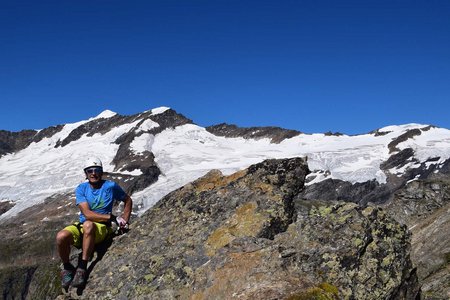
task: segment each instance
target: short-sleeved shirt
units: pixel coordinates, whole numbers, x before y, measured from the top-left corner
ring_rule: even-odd
[[[119,201],[125,201],[126,194],[120,186],[116,183],[112,181],[107,180],[103,180],[102,186],[98,189],[93,189],[88,181],[81,184],[77,187],[75,191],[76,197],[76,203],[77,207],[80,203],[87,202],[89,205],[90,209],[94,212],[102,214],[110,214],[112,211],[114,200]],[[80,223],[84,223],[86,219],[83,213],[80,213]]]

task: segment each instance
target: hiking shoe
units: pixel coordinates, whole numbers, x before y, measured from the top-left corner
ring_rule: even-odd
[[[86,283],[87,272],[85,269],[77,268],[76,273],[75,271],[75,276],[72,282],[72,286],[78,288],[84,287]]]
[[[75,270],[69,270],[63,269],[60,274],[61,274],[61,284],[62,288],[67,289],[73,281],[75,273]]]

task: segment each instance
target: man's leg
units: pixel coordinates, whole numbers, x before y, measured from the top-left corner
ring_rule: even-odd
[[[76,271],[75,277],[72,284],[75,287],[82,287],[86,284],[87,274],[87,264],[89,259],[93,253],[95,245],[96,227],[95,223],[91,221],[85,221],[83,224],[83,232],[82,253],[82,257],[79,262],[78,267]]]
[[[56,237],[57,252],[63,263],[64,264],[69,263],[70,249],[70,248],[73,243],[73,237],[71,232],[67,230],[63,229],[63,230],[59,231]]]
[[[70,262],[70,248],[74,241],[72,233],[68,230],[64,229],[59,231],[56,237],[57,252],[61,259],[63,264],[63,269],[61,272],[61,284],[64,289],[67,289],[70,285],[74,277],[75,272],[75,268]]]
[[[83,233],[82,256],[82,260],[88,261],[91,256],[93,253],[95,246],[95,242],[96,226],[94,222],[90,221],[85,221],[83,224]]]

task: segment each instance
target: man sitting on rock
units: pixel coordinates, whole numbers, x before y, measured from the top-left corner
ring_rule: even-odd
[[[121,229],[128,228],[128,222],[130,218],[132,207],[132,199],[123,190],[119,185],[114,182],[102,179],[103,172],[102,163],[98,158],[89,158],[84,169],[85,174],[88,181],[80,184],[76,189],[76,204],[80,210],[79,222],[66,227],[57,234],[56,238],[57,250],[63,264],[63,270],[61,271],[62,283],[62,287],[67,290],[71,283],[73,287],[81,288],[85,286],[87,277],[87,264],[89,259],[93,253],[95,245],[104,241],[112,235],[111,225],[117,225]],[[71,245],[82,249],[82,257],[78,264],[77,270],[70,262],[70,249]],[[122,216],[117,217],[112,214],[114,200],[123,201],[125,205]]]

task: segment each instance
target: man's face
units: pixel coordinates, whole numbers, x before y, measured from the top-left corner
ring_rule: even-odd
[[[89,182],[94,184],[99,182],[100,181],[102,177],[103,171],[101,167],[89,167],[91,168],[87,168],[85,171],[86,176]]]

